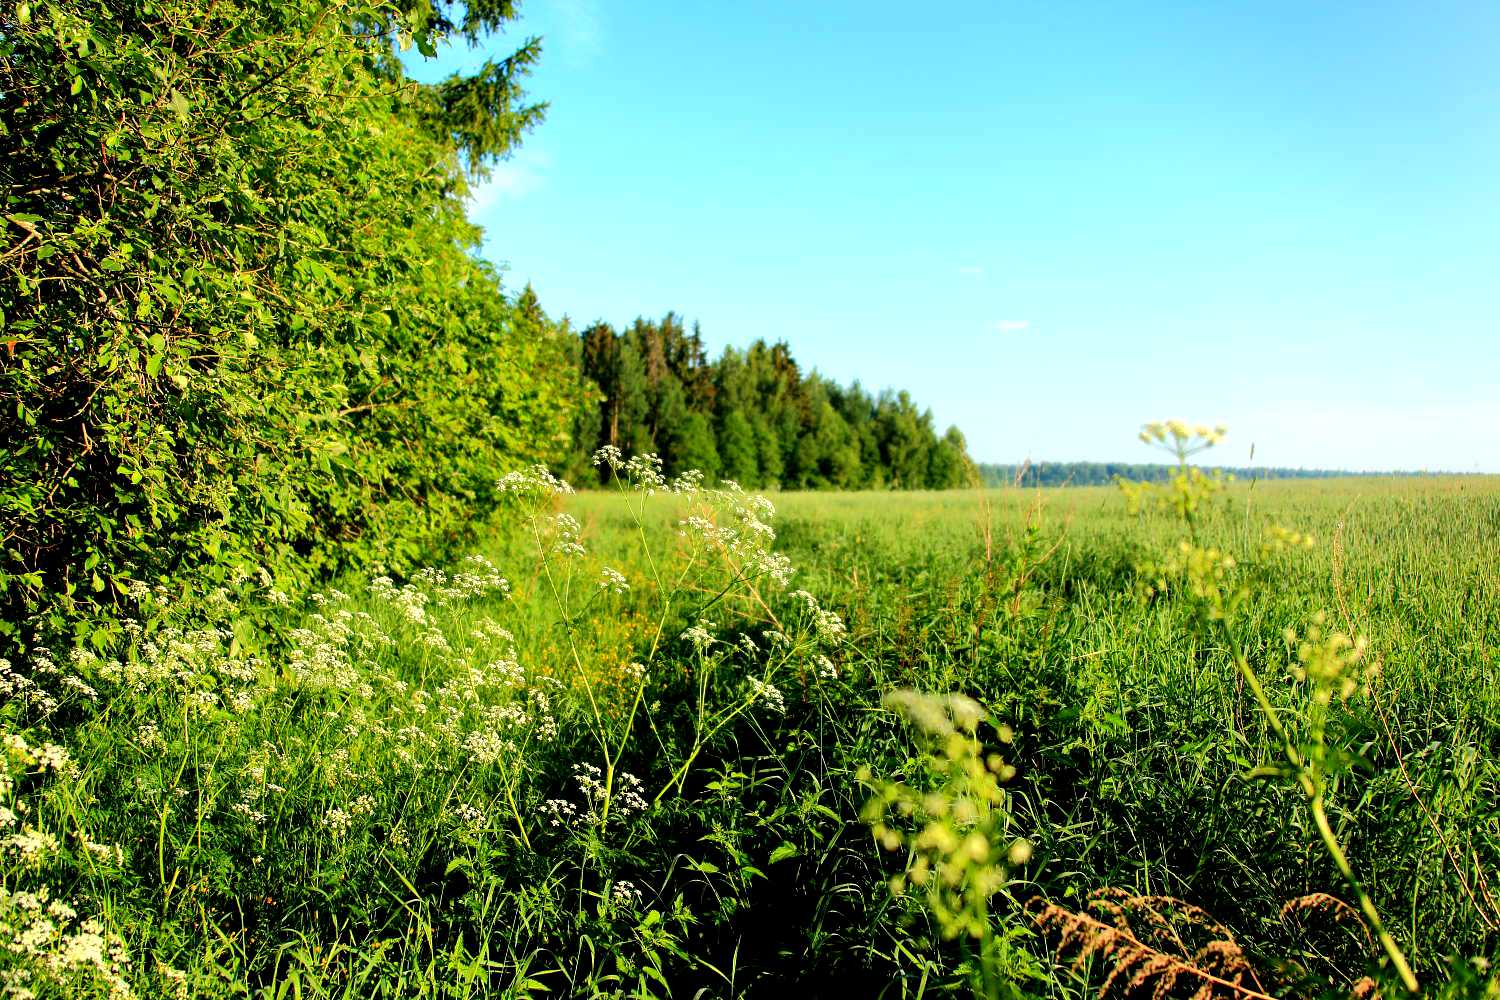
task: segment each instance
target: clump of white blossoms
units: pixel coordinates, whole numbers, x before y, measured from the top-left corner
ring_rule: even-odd
[[[706,511],[689,515],[679,521],[679,536],[696,539],[724,555],[739,572],[752,579],[764,578],[781,587],[788,585],[794,570],[787,556],[772,550],[776,532],[769,522],[775,515],[774,505],[763,495],[747,494],[736,482],[725,480],[717,490],[703,491],[702,496],[709,506]]]
[[[763,704],[773,711],[784,715],[786,709],[784,695],[775,685],[752,676],[747,679],[749,687],[751,703]]]
[[[545,801],[540,811],[547,818],[550,825],[555,828],[564,828],[572,826],[578,815],[578,809],[573,803],[565,799],[550,799]]]
[[[149,755],[165,749],[166,743],[158,725],[153,722],[148,722],[138,726],[136,734],[136,742],[141,751]]]
[[[0,886],[0,950],[21,960],[17,966],[0,971],[0,990],[6,998],[73,995],[81,983],[91,981],[102,988],[112,1000],[129,1000],[135,996],[129,985],[131,960],[123,940],[94,918],[77,921],[76,909],[63,900],[53,899],[45,885],[33,892],[8,890]]]
[[[392,606],[407,621],[413,624],[425,624],[427,620],[426,606],[430,597],[414,583],[407,583],[398,589],[390,577],[380,576],[370,582],[369,591],[372,596]]]
[[[552,474],[544,465],[534,465],[530,469],[508,472],[498,481],[497,486],[500,492],[520,496],[552,496],[571,495],[574,491],[571,485]]]
[[[24,711],[33,711],[39,716],[44,718],[57,710],[59,704],[56,698],[30,677],[17,671],[8,659],[0,658],[0,695],[6,702],[16,704]]]
[[[24,868],[39,869],[52,860],[59,850],[58,837],[49,831],[22,818],[31,812],[30,804],[14,797],[19,779],[26,777],[78,778],[81,771],[65,747],[49,742],[33,745],[21,733],[6,733],[0,745],[4,749],[0,756],[0,831],[10,831],[0,838],[0,857]]]
[[[613,905],[621,910],[630,911],[637,909],[640,905],[643,897],[641,891],[631,882],[624,879],[613,884],[610,894],[610,900]]]
[[[619,772],[612,788],[606,787],[602,770],[593,764],[580,763],[573,766],[574,778],[584,801],[584,810],[559,805],[550,811],[555,822],[565,817],[572,819],[580,815],[592,826],[604,822],[607,805],[609,815],[622,819],[645,811],[648,807],[643,782],[628,772]],[[556,803],[562,800],[549,800]]]
[[[663,463],[659,456],[653,454],[633,455],[625,464],[624,470],[627,478],[635,488],[650,496],[667,487],[668,483],[662,473]]]
[[[4,736],[3,745],[10,764],[26,768],[33,768],[42,773],[50,771],[56,774],[76,777],[80,772],[66,748],[54,743],[48,742],[33,747],[20,733],[9,733]]]
[[[462,570],[450,575],[439,569],[427,566],[416,574],[415,581],[425,587],[434,598],[436,606],[445,607],[455,603],[497,594],[503,598],[509,596],[511,588],[509,581],[501,575],[491,561],[482,555],[473,554],[464,558]]]
[[[580,557],[586,554],[586,549],[581,542],[582,527],[579,521],[571,515],[564,512],[557,514],[550,518],[555,534],[553,551],[562,556]]]
[[[683,472],[674,478],[670,483],[668,488],[673,494],[690,496],[695,494],[701,490],[705,474],[700,470],[693,469]]]
[[[487,822],[487,817],[483,811],[468,803],[461,803],[453,809],[453,817],[457,824],[471,831],[477,831],[483,828]]]
[[[322,818],[321,822],[323,826],[334,839],[341,839],[347,835],[353,823],[353,818],[345,809],[335,807],[328,810]]]
[[[608,590],[618,595],[626,593],[630,589],[628,581],[624,575],[618,571],[605,566],[601,571],[601,577],[598,583],[599,590]]]
[[[0,852],[4,857],[11,858],[24,867],[38,868],[58,850],[58,839],[52,834],[27,824],[18,832],[5,837],[0,843]]]
[[[696,624],[688,628],[681,634],[681,638],[691,642],[698,650],[703,650],[716,641],[710,630],[716,627],[714,623],[701,618]]]
[[[846,626],[838,614],[822,608],[814,595],[804,590],[792,591],[788,596],[802,603],[820,640],[827,642],[836,642],[846,635]]]
[[[595,451],[592,457],[592,464],[598,467],[605,467],[617,473],[624,468],[625,462],[621,449],[613,445],[605,445]]]
[[[233,632],[227,628],[186,629],[173,625],[162,626],[148,637],[136,621],[122,622],[122,630],[135,655],[123,659],[106,659],[81,646],[71,653],[75,669],[91,673],[100,683],[119,687],[137,695],[150,695],[153,700],[169,695],[188,701],[200,714],[211,713],[222,704],[239,713],[250,708],[259,691],[264,662],[237,649]]]

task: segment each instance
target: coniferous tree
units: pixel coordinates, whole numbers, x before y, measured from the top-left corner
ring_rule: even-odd
[[[671,440],[672,469],[679,472],[694,469],[701,471],[710,479],[717,479],[721,472],[721,460],[711,422],[704,414],[690,411],[676,428]]]
[[[658,451],[650,423],[651,411],[651,389],[646,362],[636,342],[626,337],[621,343],[618,350],[615,388],[618,395],[617,434],[610,442],[625,451],[636,454],[654,453]]]
[[[708,476],[730,478],[748,488],[950,488],[968,482],[970,465],[961,433],[953,428],[939,440],[929,411],[920,410],[906,392],[887,392],[874,399],[857,383],[844,388],[814,372],[804,375],[786,343],[757,340],[744,349],[726,348],[716,362],[709,362],[697,324],[690,329],[671,311],[658,320],[638,318],[621,334],[602,321],[585,329],[579,340],[581,375],[600,401],[588,420],[574,421],[580,436],[574,455],[608,444],[630,453],[655,452],[670,475],[696,467]]]
[[[754,428],[743,412],[735,408],[721,418],[718,431],[718,449],[721,461],[721,475],[750,488],[761,486],[759,454],[757,449]]]

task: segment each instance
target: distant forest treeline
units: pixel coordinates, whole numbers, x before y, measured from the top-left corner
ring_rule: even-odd
[[[986,485],[995,486],[1018,484],[1025,486],[1085,486],[1111,484],[1118,477],[1132,481],[1162,482],[1176,471],[1176,465],[1099,462],[1038,462],[1019,465],[983,463],[977,465],[981,479]],[[1373,475],[1415,475],[1419,473],[1367,473],[1336,470],[1281,468],[1222,467],[1221,471],[1240,479],[1310,479]]]
[[[600,321],[578,335],[580,376],[595,389],[599,404],[580,413],[575,425],[573,453],[563,471],[576,482],[589,481],[589,456],[600,446],[612,444],[628,454],[660,454],[668,475],[699,468],[711,479],[729,478],[747,487],[945,489],[972,482],[972,467],[962,435],[955,426],[938,433],[930,410],[920,409],[904,390],[868,394],[857,382],[844,387],[814,372],[804,372],[785,343],[757,340],[746,349],[727,348],[717,360],[709,360],[696,324],[690,331],[674,312],[656,320],[638,319],[621,332]],[[523,313],[538,308],[528,288],[520,304]]]

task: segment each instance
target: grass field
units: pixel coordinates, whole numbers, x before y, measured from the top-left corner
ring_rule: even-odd
[[[1235,483],[1182,517],[1147,503],[1133,515],[1118,489],[775,495],[775,511],[738,493],[564,494],[534,475],[512,483],[527,518],[467,563],[405,581],[351,579],[304,602],[255,582],[187,610],[166,596],[124,653],[9,671],[4,981],[15,995],[400,996],[1082,995],[1099,990],[1234,996],[1401,993],[1400,960],[1428,991],[1483,995],[1500,938],[1500,686],[1500,479],[1472,478]]]
[[[803,572],[799,580],[849,617],[852,653],[874,679],[867,704],[892,685],[964,691],[1016,726],[1021,736],[1016,796],[1037,849],[1020,890],[1073,901],[1106,885],[1145,896],[1167,894],[1201,906],[1240,933],[1291,955],[1314,945],[1281,912],[1286,903],[1320,890],[1347,896],[1298,810],[1296,791],[1240,780],[1240,774],[1266,759],[1267,739],[1222,653],[1186,627],[1177,601],[1143,602],[1131,592],[1135,566],[1181,535],[1175,517],[1130,515],[1116,488],[1074,490],[782,495],[775,498],[783,521],[780,542]],[[1295,700],[1282,633],[1327,612],[1329,627],[1368,637],[1381,671],[1367,698],[1351,702],[1337,720],[1341,739],[1364,759],[1337,789],[1338,824],[1392,923],[1428,967],[1494,948],[1500,919],[1489,885],[1500,859],[1496,814],[1500,708],[1496,666],[1500,619],[1500,482],[1490,477],[1239,483],[1222,495],[1222,510],[1204,526],[1207,544],[1254,554],[1273,523],[1313,534],[1314,547],[1271,560],[1245,608],[1251,641],[1281,708]],[[579,504],[606,535],[620,530],[612,500],[593,496]]]

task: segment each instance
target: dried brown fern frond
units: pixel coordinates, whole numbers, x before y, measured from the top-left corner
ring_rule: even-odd
[[[1359,911],[1346,902],[1328,893],[1314,892],[1288,900],[1281,908],[1280,915],[1283,922],[1295,919],[1300,922],[1310,915],[1316,915],[1328,918],[1335,925],[1356,927],[1363,937],[1368,948],[1373,951],[1376,945],[1368,927]]]
[[[1117,927],[1130,930],[1148,944],[1175,948],[1185,956],[1207,944],[1226,943],[1231,951],[1239,952],[1233,932],[1201,907],[1174,897],[1162,895],[1136,895],[1120,889],[1107,887],[1091,893],[1089,901],[1091,907],[1110,916]]]
[[[1329,984],[1344,981],[1355,1000],[1365,1000],[1379,995],[1375,980],[1346,971],[1364,963],[1378,952],[1378,945],[1369,925],[1359,910],[1346,901],[1325,892],[1313,892],[1288,900],[1279,911],[1283,923],[1296,929],[1305,962],[1316,960],[1323,964],[1319,976]]]
[[[1188,954],[1186,944],[1181,944],[1181,955],[1167,950],[1182,939],[1168,917],[1166,903],[1180,903],[1167,897],[1137,897],[1115,890],[1097,894],[1092,901],[1112,920],[1108,921],[1036,898],[1026,908],[1042,933],[1055,939],[1053,949],[1059,960],[1068,959],[1075,969],[1096,957],[1111,967],[1098,996],[1151,996],[1153,1000],[1162,1000],[1175,993],[1187,992],[1193,1000],[1233,997],[1242,1000],[1273,1000],[1261,989],[1247,960],[1232,937],[1213,940]],[[1150,944],[1139,938],[1131,919],[1133,910],[1150,929]],[[1223,928],[1210,918],[1208,923]]]

